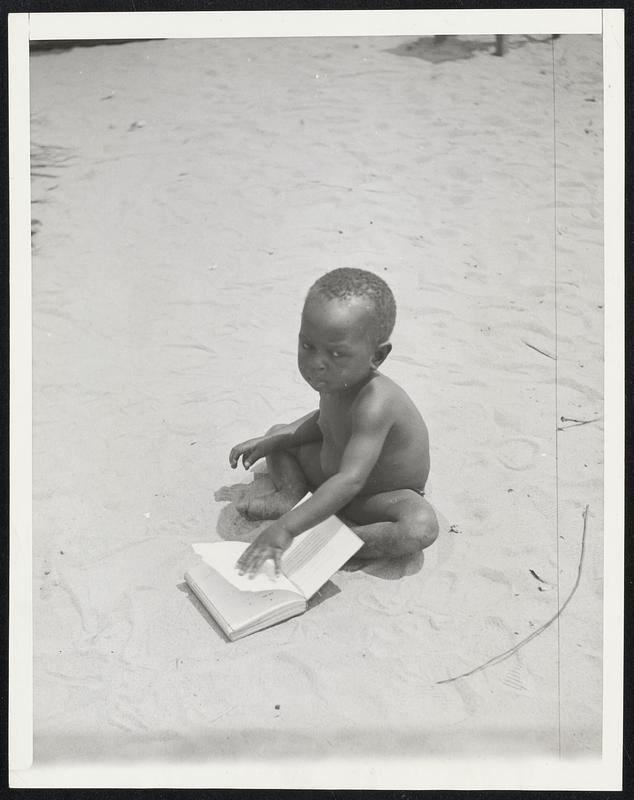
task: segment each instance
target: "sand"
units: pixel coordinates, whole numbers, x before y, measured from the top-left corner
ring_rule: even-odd
[[[33,200],[34,737],[35,764],[138,763],[150,760],[263,762],[278,757],[492,757],[599,758],[602,740],[603,416],[602,81],[600,36],[570,36],[553,43],[543,40],[515,36],[504,59],[491,56],[491,37],[475,37],[434,48],[430,38],[147,41],[35,53],[31,61]],[[228,468],[230,446],[316,407],[316,397],[295,371],[295,342],[303,293],[319,273],[341,265],[374,269],[389,281],[400,309],[391,354],[383,370],[410,392],[429,424],[432,452],[431,499],[441,516],[442,534],[423,560],[335,574],[303,616],[229,645],[183,584],[194,542],[253,538],[257,528],[214,494],[227,485],[236,493],[255,476]],[[579,587],[559,619],[510,657],[463,679],[438,683],[471,670],[522,641],[555,615],[577,580],[585,505],[590,506]]]

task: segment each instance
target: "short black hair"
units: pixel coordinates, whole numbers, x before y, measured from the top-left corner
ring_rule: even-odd
[[[323,275],[309,289],[307,300],[312,296],[318,294],[328,299],[345,299],[351,297],[355,297],[369,300],[374,307],[375,312],[372,318],[373,333],[378,344],[387,342],[394,328],[396,316],[396,305],[394,297],[387,283],[380,277],[372,272],[356,268],[337,268]]]

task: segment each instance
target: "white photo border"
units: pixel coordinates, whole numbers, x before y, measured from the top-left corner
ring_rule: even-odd
[[[621,789],[623,697],[624,419],[624,15],[622,9],[559,9],[347,11],[45,13],[9,14],[10,236],[10,421],[10,566],[9,749],[10,785],[15,788],[81,787],[410,789],[617,790]],[[29,41],[75,39],[328,36],[380,36],[459,33],[603,34],[604,108],[605,449],[604,652],[603,754],[596,762],[558,761],[554,759],[496,760],[414,760],[277,761],[258,766],[246,762],[109,764],[32,765],[33,668],[32,664],[31,435],[31,301],[29,67]]]

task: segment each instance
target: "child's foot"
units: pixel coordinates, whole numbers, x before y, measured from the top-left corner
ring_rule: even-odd
[[[292,493],[281,491],[275,491],[270,493],[259,495],[253,495],[247,492],[236,504],[236,507],[239,512],[250,519],[259,519],[264,520],[273,519],[277,519],[291,509],[301,498]]]
[[[237,503],[242,499],[246,491],[246,487],[242,485],[236,485],[232,486],[224,486],[219,488],[214,494],[214,499],[219,502],[232,502]]]

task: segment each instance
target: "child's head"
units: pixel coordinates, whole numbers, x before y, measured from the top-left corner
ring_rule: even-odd
[[[385,360],[391,349],[389,338],[395,323],[396,308],[393,295],[384,280],[372,273],[361,269],[344,268],[331,271],[317,280],[309,290],[303,310],[298,355],[299,370],[306,381],[318,391],[327,393],[344,391],[364,380]]]
[[[335,299],[344,301],[353,299],[362,303],[368,309],[367,322],[367,332],[374,340],[375,344],[387,343],[393,330],[396,316],[396,306],[393,294],[385,281],[374,273],[356,268],[339,268],[324,274],[310,288],[305,303],[318,296],[328,300]]]

